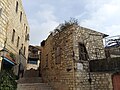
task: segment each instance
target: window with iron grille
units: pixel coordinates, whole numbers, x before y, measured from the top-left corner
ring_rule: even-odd
[[[86,60],[84,61],[88,60],[88,55],[85,45],[81,43],[79,43],[79,60]]]

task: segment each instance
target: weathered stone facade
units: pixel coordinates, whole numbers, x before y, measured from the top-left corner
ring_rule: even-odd
[[[22,2],[22,0],[0,0],[0,11],[1,9],[0,14],[0,50],[4,48],[8,49],[7,50],[15,55],[15,63],[18,64],[14,67],[14,71],[17,75],[18,72],[18,68],[20,63],[22,63],[24,68],[26,68],[26,64],[28,56],[28,52],[29,38],[29,28],[27,20],[25,13],[23,9]]]
[[[103,45],[103,40],[102,40],[105,35],[99,32],[82,27],[72,24],[74,25],[70,25],[61,29],[56,29],[55,32],[51,33],[47,39],[41,43],[42,48],[41,59],[41,71],[44,82],[48,82],[49,83],[53,86],[55,90],[112,90],[112,88],[111,73],[90,72],[89,67],[89,61],[98,59],[102,59],[105,58],[104,46]],[[81,57],[80,54],[81,52],[85,52],[81,54]],[[85,49],[80,49],[83,48]],[[87,57],[82,57],[85,56]]]
[[[75,76],[76,90],[78,89],[83,90],[108,90],[112,89],[111,87],[111,83],[113,83],[108,81],[112,81],[111,80],[110,74],[106,73],[95,73],[97,72],[91,73],[89,70],[89,61],[92,60],[101,59],[105,58],[105,54],[104,50],[103,41],[104,34],[85,28],[81,27],[78,27],[77,31],[76,29],[73,36],[74,40],[74,53],[75,57],[74,55],[75,65]],[[80,62],[79,55],[79,48],[77,47],[79,47],[78,43],[80,42],[85,44],[85,45],[89,56],[88,61],[85,61],[81,60]],[[79,70],[79,66],[81,65],[81,67]],[[88,80],[91,79],[91,81]]]

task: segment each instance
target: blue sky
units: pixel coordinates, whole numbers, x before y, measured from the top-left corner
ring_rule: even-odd
[[[72,17],[78,19],[80,27],[81,26],[82,26],[93,29],[94,30],[107,34],[111,36],[118,35],[120,34],[120,0],[22,0],[23,4],[28,20],[30,27],[30,44],[36,45],[40,45],[40,42],[45,39],[46,39],[50,32],[51,31],[53,31],[59,24],[64,22],[65,20],[69,20],[71,16]]]

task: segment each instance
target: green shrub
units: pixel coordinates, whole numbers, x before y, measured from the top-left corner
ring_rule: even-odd
[[[16,77],[11,70],[7,71],[9,70],[4,70],[0,72],[0,90],[16,90],[17,86],[17,84],[15,80],[16,80]]]

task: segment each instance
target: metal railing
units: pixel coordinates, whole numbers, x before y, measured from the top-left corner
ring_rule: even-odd
[[[29,54],[29,56],[28,54],[29,58],[39,58],[39,55],[37,54]]]
[[[115,48],[111,47],[110,48],[106,48],[105,50],[105,54],[106,58],[102,59],[90,60],[89,64],[90,66],[90,71],[93,72],[116,72],[120,71],[120,47],[113,47]]]

